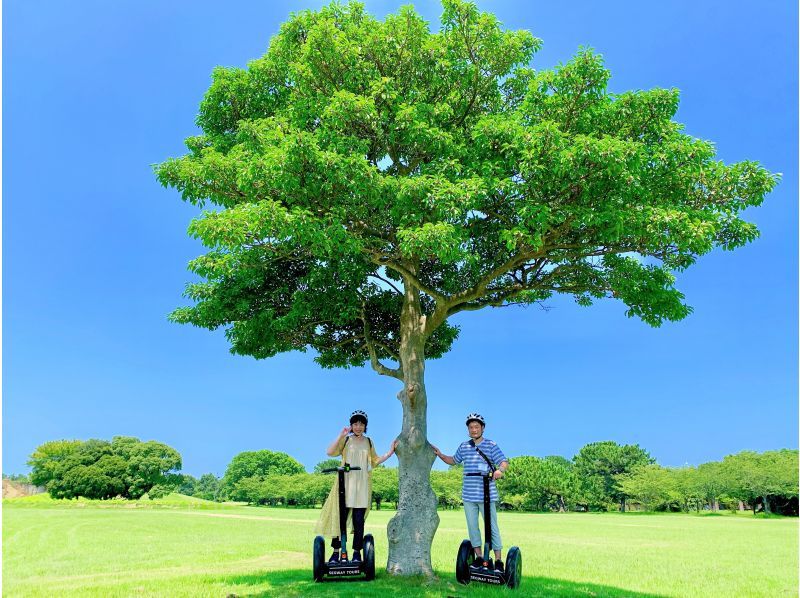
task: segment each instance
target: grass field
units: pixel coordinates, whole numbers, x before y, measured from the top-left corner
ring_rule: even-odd
[[[464,587],[454,583],[455,550],[466,532],[462,511],[443,511],[433,547],[433,564],[440,578],[434,581],[390,578],[382,569],[372,583],[345,581],[316,584],[311,581],[311,547],[317,510],[273,509],[209,503],[175,495],[159,501],[54,501],[42,495],[3,501],[3,596],[183,596],[190,597],[261,596],[457,596],[509,594],[511,590],[475,585]],[[506,547],[517,544],[523,553],[524,578],[516,596],[725,596],[798,596],[798,519],[759,519],[748,515],[534,514],[500,513],[500,525]],[[372,511],[366,529],[377,537],[377,564],[386,564],[385,527],[393,512]]]

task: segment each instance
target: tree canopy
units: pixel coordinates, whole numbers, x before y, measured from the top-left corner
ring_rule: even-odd
[[[550,70],[535,70],[531,61],[542,43],[528,31],[504,31],[495,17],[459,0],[444,0],[440,31],[436,32],[409,6],[379,22],[355,2],[295,13],[272,39],[266,54],[242,68],[216,68],[196,121],[202,132],[185,140],[189,153],[156,166],[157,178],[194,205],[214,207],[192,222],[189,232],[211,250],[189,265],[205,281],[189,284],[185,293],[194,304],[174,310],[172,320],[213,329],[224,327],[234,353],[264,358],[286,351],[314,349],[322,367],[357,366],[369,361],[382,374],[400,375],[378,360],[399,358],[400,316],[404,285],[422,293],[420,306],[425,316],[425,357],[436,358],[447,352],[458,333],[445,320],[462,310],[544,301],[554,293],[571,294],[581,306],[605,297],[624,301],[630,314],[654,326],[684,317],[692,311],[674,285],[674,275],[714,248],[734,249],[756,238],[758,229],[738,216],[747,207],[759,205],[777,178],[753,161],[727,165],[715,159],[714,144],[687,135],[673,119],[678,106],[678,89],[658,89],[613,93],[608,90],[609,73],[596,51],[582,48],[572,60]]]

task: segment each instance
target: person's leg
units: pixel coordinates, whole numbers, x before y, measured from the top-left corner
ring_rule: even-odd
[[[502,568],[502,563],[501,559],[502,551],[502,542],[499,530],[499,527],[497,519],[497,504],[495,500],[490,503],[491,529],[491,535],[492,547],[494,550],[495,560],[501,562],[500,568]]]
[[[333,553],[329,559],[329,562],[335,562],[339,560],[340,556],[339,551],[341,547],[341,543],[340,538],[337,536],[332,538],[331,545],[333,549]]]
[[[481,538],[480,529],[478,525],[478,520],[480,508],[483,503],[464,501],[464,509],[467,525],[469,538],[475,552],[476,558],[482,558],[481,549]]]
[[[366,508],[354,508],[352,511],[352,515],[354,531],[353,546],[354,553],[357,553],[363,549],[363,542],[365,518]]]

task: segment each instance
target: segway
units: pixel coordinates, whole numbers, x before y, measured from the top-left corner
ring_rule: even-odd
[[[494,466],[490,464],[490,471],[486,473],[466,473],[465,476],[479,476],[483,478],[485,542],[482,562],[476,562],[474,550],[471,541],[467,539],[463,540],[458,551],[456,563],[456,578],[458,582],[465,585],[473,581],[496,585],[505,585],[512,589],[516,589],[520,583],[522,575],[522,560],[521,553],[518,547],[514,546],[508,550],[505,571],[497,571],[494,567],[494,563],[490,556],[491,532],[490,488],[489,484],[495,470]]]
[[[326,561],[324,556],[325,548],[325,541],[323,536],[316,536],[313,545],[313,577],[316,582],[322,582],[326,575],[332,578],[350,577],[364,574],[364,580],[371,581],[375,578],[374,553],[374,537],[370,534],[365,534],[363,542],[363,560],[359,562],[348,561],[347,544],[347,510],[345,502],[345,487],[344,474],[362,468],[352,467],[346,463],[342,466],[323,470],[322,473],[328,473],[337,472],[339,488],[338,493],[341,550],[339,561],[331,563]]]

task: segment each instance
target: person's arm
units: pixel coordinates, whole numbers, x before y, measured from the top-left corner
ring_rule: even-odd
[[[507,460],[503,460],[499,465],[495,471],[493,478],[494,480],[500,479],[504,475],[506,470],[508,469],[509,463]]]
[[[341,455],[343,442],[344,439],[350,431],[350,427],[348,426],[343,428],[337,437],[333,442],[328,448],[326,452],[328,456],[333,457]]]
[[[449,456],[444,454],[435,446],[431,445],[433,450],[437,457],[447,464],[452,465],[457,464],[453,456]]]
[[[505,473],[505,472],[509,466],[509,462],[500,448],[495,443],[494,449],[493,460],[498,464],[496,469],[493,475],[493,479],[496,480],[500,479]]]
[[[376,466],[381,464],[390,458],[394,453],[398,442],[396,438],[392,443],[388,452],[382,456],[377,458],[377,460],[374,460],[374,465]],[[374,447],[373,450],[374,452]]]

